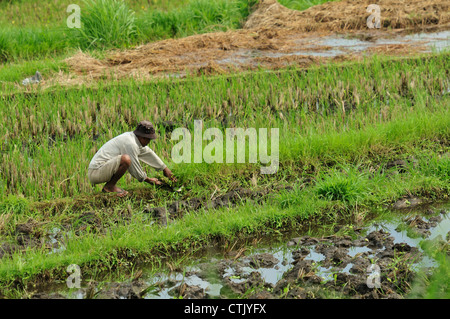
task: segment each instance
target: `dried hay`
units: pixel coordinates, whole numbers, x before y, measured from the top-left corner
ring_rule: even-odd
[[[271,29],[278,28],[286,30],[307,31],[342,31],[367,29],[367,19],[371,13],[365,11],[370,4],[376,4],[381,8],[381,28],[410,28],[446,24],[450,22],[450,2],[446,0],[425,1],[421,0],[350,0],[330,2],[312,7],[303,11],[291,10],[281,5],[275,0],[261,0],[258,4],[256,9],[249,17],[243,29]]]
[[[91,72],[97,73],[98,70],[103,70],[107,66],[105,63],[98,60],[80,51],[72,57],[66,59],[65,61],[70,68],[74,71],[79,74],[83,74]]]
[[[417,44],[413,45],[405,43],[401,44],[391,44],[379,45],[374,47],[368,48],[368,52],[372,54],[395,55],[393,56],[399,55],[406,56],[416,54],[416,53],[425,51],[427,48],[424,46],[418,46]]]

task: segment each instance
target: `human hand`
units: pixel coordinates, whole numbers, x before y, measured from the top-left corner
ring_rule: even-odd
[[[162,185],[162,182],[156,178],[147,178],[147,182],[151,184],[160,185]]]
[[[175,176],[173,174],[170,169],[166,167],[163,172],[165,176],[169,178],[172,182],[177,182],[177,180]]]

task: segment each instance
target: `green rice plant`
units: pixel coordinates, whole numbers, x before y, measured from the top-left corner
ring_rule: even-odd
[[[29,208],[30,204],[28,200],[24,196],[16,195],[8,195],[4,200],[0,202],[0,214],[7,214],[11,213],[16,215],[20,215],[26,212]]]
[[[85,8],[81,17],[81,28],[74,29],[79,39],[79,43],[82,48],[105,48],[126,46],[131,44],[137,35],[135,12],[130,10],[127,4],[122,0],[84,0]]]
[[[327,174],[319,179],[316,184],[315,188],[318,196],[321,198],[332,201],[337,200],[345,202],[350,202],[363,201],[369,194],[367,174],[359,172],[357,167],[348,167],[341,170],[334,168]]]
[[[3,30],[0,30],[0,62],[2,62],[2,63],[7,61],[9,56],[9,48],[7,36]]]

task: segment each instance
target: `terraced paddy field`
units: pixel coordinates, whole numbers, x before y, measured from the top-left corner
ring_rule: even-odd
[[[450,127],[449,6],[445,1],[377,1],[381,9],[381,28],[367,28],[369,1],[291,2],[262,1],[258,2],[224,1],[220,17],[212,6],[200,16],[196,27],[181,23],[183,16],[195,8],[206,8],[206,2],[175,2],[156,5],[120,3],[135,13],[136,35],[130,34],[131,43],[97,46],[83,44],[76,34],[66,31],[64,50],[51,46],[51,37],[28,50],[42,49],[29,57],[20,50],[28,38],[9,38],[25,26],[11,26],[0,34],[1,67],[0,126],[0,296],[4,298],[145,298],[267,299],[368,298],[449,298],[449,254]],[[143,118],[154,122],[158,138],[149,144],[178,178],[175,183],[148,166],[142,165],[148,176],[160,178],[162,185],[142,184],[128,174],[117,184],[130,193],[124,197],[102,193],[100,185],[92,186],[86,176],[89,162],[102,145],[115,136],[134,129]],[[269,130],[269,150],[254,160],[252,150],[263,143],[249,138],[231,140],[234,148],[245,147],[243,161],[235,154],[226,162],[226,144],[213,144],[206,137],[209,128],[224,137],[229,130]],[[189,133],[189,154],[184,162],[173,157],[179,141],[179,129]],[[58,4],[47,26],[33,20],[39,38],[39,29],[60,30]],[[148,35],[151,30],[163,30],[169,16],[180,24],[177,32]],[[33,1],[2,4],[2,12],[33,8]],[[160,19],[145,30],[141,17],[159,11]],[[24,85],[22,80],[38,71],[43,75],[39,83]],[[85,2],[81,12],[93,13],[96,5]],[[272,163],[276,169],[268,174],[261,173]],[[205,153],[217,160],[205,161]],[[194,143],[200,131],[200,144]],[[199,151],[204,157],[194,160]]]

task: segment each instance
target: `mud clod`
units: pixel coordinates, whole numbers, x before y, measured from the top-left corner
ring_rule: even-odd
[[[372,249],[378,249],[382,248],[386,245],[392,244],[393,240],[393,238],[388,236],[390,234],[382,230],[378,230],[380,231],[374,231],[369,234],[366,238],[368,241],[368,247]]]
[[[271,254],[267,253],[263,253],[261,254],[257,254],[250,257],[250,261],[249,263],[251,267],[256,268],[262,268],[260,267],[266,268],[271,267],[275,265],[280,261]]]
[[[177,286],[171,290],[169,292],[170,295],[178,297],[182,297],[184,299],[203,299],[206,297],[205,290],[202,288],[198,286],[194,285],[187,285],[186,283],[182,283],[184,284]]]
[[[422,204],[423,204],[423,201],[419,198],[413,197],[409,197],[407,198],[401,199],[394,203],[393,208],[396,209],[404,209],[413,208]]]
[[[225,284],[235,293],[239,294],[243,294],[249,290],[250,289],[258,287],[264,286],[264,281],[262,278],[260,273],[256,271],[252,272],[248,275],[243,276],[242,281],[237,282],[233,281],[234,280],[229,277],[225,277]]]

